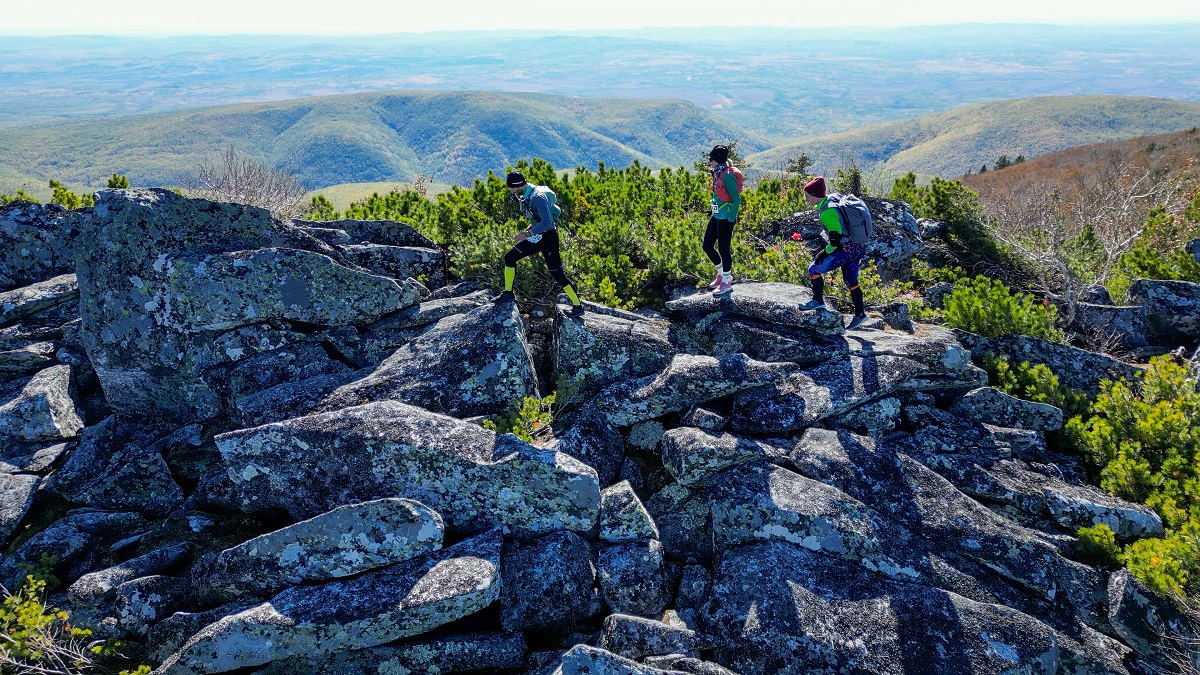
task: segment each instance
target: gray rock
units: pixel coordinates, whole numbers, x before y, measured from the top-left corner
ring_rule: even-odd
[[[429,300],[389,315],[365,328],[361,334],[354,332],[348,340],[330,340],[331,344],[341,357],[361,368],[376,366],[395,351],[422,333],[429,326],[444,318],[458,314],[463,314],[489,302],[491,294],[487,291],[477,291],[466,295]]]
[[[225,605],[199,612],[177,612],[149,627],[147,638],[147,657],[157,663],[162,663],[181,648],[190,638],[204,628],[228,616],[234,615],[256,606],[258,602],[240,602]]]
[[[1117,635],[1140,654],[1160,664],[1177,667],[1184,664],[1191,668],[1200,668],[1200,653],[1190,647],[1198,638],[1196,626],[1173,602],[1156,594],[1134,578],[1128,570],[1122,569],[1110,575],[1108,587],[1108,620]]]
[[[420,501],[442,514],[448,530],[476,532],[501,524],[507,532],[536,535],[558,530],[590,531],[596,524],[601,495],[594,471],[565,454],[535,448],[510,435],[499,435],[478,426],[390,400],[216,436],[216,442],[244,510],[284,509],[297,518],[309,518],[341,505],[386,496],[400,496]]]
[[[298,225],[298,229],[332,246],[344,245],[350,243],[350,235],[344,230],[335,228],[323,227],[310,227]]]
[[[1142,305],[1149,334],[1155,339],[1169,345],[1194,342],[1200,338],[1200,284],[1186,281],[1137,279],[1128,291],[1130,303]]]
[[[124,582],[116,589],[115,606],[116,616],[118,624],[131,635],[142,637],[146,635],[150,626],[174,614],[176,610],[188,604],[191,598],[191,587],[188,579],[164,576],[147,576]]]
[[[454,546],[350,579],[309,587],[296,587],[279,594],[269,602],[222,619],[201,630],[154,672],[160,675],[224,672],[290,657],[315,658],[338,651],[368,648],[425,632],[478,611],[495,601],[500,593],[500,557],[501,539],[497,531],[462,542]]]
[[[659,616],[671,599],[671,591],[666,569],[664,548],[659,541],[651,539],[617,544],[607,544],[601,547],[597,561],[598,576],[604,599],[612,612],[640,616]]]
[[[446,284],[446,253],[436,248],[390,246],[382,244],[343,245],[342,250],[349,260],[375,274],[400,280],[410,278],[421,280],[426,286],[436,288]]]
[[[741,466],[723,473],[709,488],[715,546],[720,550],[750,542],[781,540],[858,563],[871,570],[899,580],[913,580],[922,577],[921,565],[916,561],[923,547],[911,534],[882,517],[871,508],[836,488],[782,468],[762,463]]]
[[[93,606],[112,600],[121,585],[135,579],[157,575],[171,567],[190,551],[190,544],[184,542],[157,549],[124,562],[118,565],[83,575],[68,588],[68,597],[74,605]]]
[[[460,418],[508,412],[511,406],[525,397],[538,395],[537,379],[521,319],[513,304],[488,304],[470,312],[447,317],[399,349],[375,368],[359,371],[350,383],[340,376],[310,380],[312,387],[301,382],[292,394],[241,409],[241,415],[247,421],[265,423],[311,412],[323,412],[374,401],[387,400],[401,401]]]
[[[162,417],[185,423],[214,417],[223,410],[219,400],[199,376],[202,371],[222,363],[283,346],[282,334],[249,324],[278,318],[328,326],[348,321],[366,323],[416,297],[392,281],[342,266],[342,256],[329,246],[291,226],[273,221],[267,211],[253,207],[189,199],[164,189],[99,191],[93,219],[82,235],[91,245],[79,249],[78,267],[83,342],[113,410],[135,417]]]
[[[703,642],[695,631],[671,627],[661,621],[634,616],[618,614],[612,614],[605,618],[602,635],[599,646],[603,649],[628,659],[640,659],[644,657],[672,654],[681,654],[695,657]]]
[[[8,588],[17,588],[26,574],[24,566],[41,566],[44,557],[51,557],[57,560],[53,573],[71,582],[90,569],[79,570],[90,566],[92,560],[103,553],[101,546],[132,534],[135,529],[146,523],[138,514],[77,510],[52,524],[26,541],[19,547],[0,559],[0,583]]]
[[[13,349],[0,351],[0,374],[7,375],[26,375],[46,368],[56,364],[55,355],[58,349],[54,342],[35,342]]]
[[[635,661],[618,656],[608,651],[581,644],[573,647],[562,656],[559,666],[551,672],[555,675],[677,675],[678,671],[669,671],[641,664]]]
[[[235,400],[287,382],[295,382],[318,376],[342,374],[351,371],[346,365],[331,358],[319,343],[304,342],[257,354],[235,362],[218,365],[203,372],[202,377],[212,390],[232,407]]]
[[[609,422],[604,415],[591,409],[585,409],[575,416],[570,427],[558,434],[554,445],[548,446],[565,453],[591,467],[597,472],[599,483],[605,486],[612,484],[616,479],[625,458],[625,444],[624,439],[618,428]]]
[[[336,652],[316,661],[306,658],[292,658],[276,661],[257,671],[255,675],[289,675],[306,672],[317,672],[333,675],[370,675],[419,673],[433,675],[471,671],[499,672],[519,669],[525,661],[526,643],[522,633],[474,632],[409,639],[396,644],[360,650]]]
[[[658,538],[658,531],[652,519],[628,481],[622,482],[607,488],[601,492],[601,503],[599,536],[602,540],[613,543]]]
[[[657,375],[613,384],[598,395],[591,405],[616,426],[627,426],[674,412],[680,412],[700,403],[779,380],[794,367],[789,364],[772,364],[756,361],[742,354],[730,354],[718,358],[692,355],[676,355],[666,369]]]
[[[579,396],[589,397],[618,380],[655,374],[668,366],[675,350],[668,338],[669,325],[665,321],[648,319],[630,314],[615,316],[587,311],[580,318],[560,313],[556,322],[554,361],[556,375],[565,381],[578,383]]]
[[[894,397],[886,397],[856,407],[846,412],[832,416],[829,420],[832,425],[853,430],[874,437],[881,437],[893,430],[900,424],[902,407],[900,400]]]
[[[708,292],[699,292],[670,301],[666,305],[668,311],[690,317],[696,317],[718,312],[746,317],[777,325],[803,328],[824,333],[842,333],[841,317],[836,313],[826,310],[803,310],[798,307],[812,300],[811,288],[778,282],[758,283],[743,282],[735,285],[733,292],[721,297]]]
[[[953,413],[972,420],[984,421],[997,426],[1038,431],[1051,431],[1061,429],[1063,424],[1063,412],[1058,408],[1049,404],[1027,401],[1013,397],[991,387],[983,387],[971,391],[954,402],[949,411]]]
[[[8,280],[7,288],[24,286],[74,271],[73,247],[82,223],[90,216],[77,212],[73,213],[56,204],[36,204],[26,201],[19,201],[0,207],[0,275]]]
[[[911,333],[915,332],[916,328],[911,320],[909,306],[904,302],[895,302],[874,307],[872,309],[879,311],[887,325],[893,329]]]
[[[117,434],[117,419],[110,416],[99,424],[86,429],[77,448],[71,452],[61,468],[48,479],[47,489],[73,502],[96,507],[138,511],[153,517],[166,517],[184,498],[183,491],[175,482],[163,455],[163,444],[153,441],[144,447],[122,437],[130,434]]]
[[[682,571],[675,599],[675,607],[680,610],[687,609],[700,609],[707,599],[712,587],[712,575],[705,567],[693,564],[685,566]]]
[[[935,309],[942,309],[944,306],[944,300],[954,289],[954,284],[947,282],[938,282],[923,291],[922,296],[927,305]]]
[[[726,469],[738,465],[762,460],[780,462],[787,456],[791,444],[783,441],[753,439],[727,434],[714,435],[688,426],[669,430],[664,436],[661,451],[664,466],[682,484],[691,487],[699,487],[705,485],[715,476]]]
[[[694,427],[708,431],[723,431],[728,423],[725,417],[713,411],[699,406],[695,406],[681,417],[680,425]]]
[[[18,473],[0,472],[0,545],[7,541],[25,516],[32,504],[34,496],[41,481],[40,476]]]
[[[1153,342],[1147,333],[1146,317],[1143,308],[1139,306],[1114,306],[1110,303],[1104,304],[1096,304],[1081,302],[1076,304],[1072,328],[1088,337],[1092,343],[1107,343],[1127,349],[1134,349],[1148,346]]]
[[[919,228],[922,240],[926,240],[942,238],[949,232],[950,224],[946,221],[930,218],[921,218],[916,221]]]
[[[692,324],[678,323],[671,328],[679,341],[689,344],[688,352],[719,354],[744,353],[757,360],[768,362],[792,362],[802,366],[815,365],[828,360],[841,358],[847,351],[847,343],[837,334],[817,333],[807,329],[788,327],[722,313],[714,313]]]
[[[0,460],[0,473],[31,473],[42,474],[49,470],[61,457],[76,447],[76,443],[60,443],[39,449],[30,454]]]
[[[712,530],[712,514],[705,492],[700,490],[694,492],[679,483],[672,483],[648,499],[644,504],[659,530],[659,539],[668,555],[676,559],[697,561],[706,560],[713,555]]]
[[[1105,355],[1028,336],[1014,335],[1006,335],[982,340],[972,348],[973,359],[982,360],[988,352],[1005,357],[1013,366],[1022,362],[1046,364],[1056,375],[1062,384],[1091,395],[1098,394],[1100,381],[1104,379],[1115,381],[1122,379],[1133,381],[1140,369]]]
[[[1121,539],[1163,536],[1163,524],[1157,513],[1145,506],[1128,502],[1107,494],[1091,486],[1076,486],[1052,480],[1044,489],[1047,505],[1055,520],[1072,531],[1082,527],[1092,527],[1098,524],[1105,524]]]
[[[717,662],[743,674],[825,672],[835,663],[839,672],[904,673],[918,672],[941,673],[1058,672],[1060,652],[1057,636],[1049,626],[1007,607],[971,601],[958,595],[919,584],[895,582],[867,570],[795,544],[776,542],[737,547],[722,554],[712,598],[705,609],[705,620],[724,642],[717,650]]]
[[[390,498],[343,506],[310,519],[262,535],[221,552],[193,574],[203,598],[210,601],[226,602],[248,596],[268,597],[291,586],[345,577],[398,562],[442,547],[442,517],[427,506],[413,500]]]
[[[1089,303],[1095,305],[1113,305],[1112,299],[1106,287],[1099,284],[1089,284],[1082,287],[1080,294],[1080,302]]]
[[[436,248],[436,243],[421,234],[409,224],[387,220],[364,220],[344,219],[333,221],[308,221],[300,220],[294,221],[296,226],[305,228],[316,227],[340,230],[346,233],[352,243],[359,244],[371,243],[402,247]]]
[[[642,661],[647,665],[666,670],[697,675],[736,675],[738,674],[717,664],[689,657],[682,654],[672,654],[663,656],[647,657]]]
[[[5,325],[26,319],[76,300],[79,296],[79,288],[74,274],[64,274],[29,286],[0,293],[0,325]]]
[[[70,366],[62,365],[42,370],[31,378],[18,379],[0,386],[0,438],[0,445],[9,446],[0,451],[0,456],[20,455],[15,450],[25,444],[45,445],[76,437],[84,428],[82,417],[74,399]]]
[[[662,438],[664,433],[664,428],[663,424],[657,421],[652,420],[638,423],[630,428],[628,436],[628,443],[634,447],[649,451],[655,449]]]
[[[600,610],[593,588],[596,579],[591,550],[587,542],[574,533],[561,532],[548,535],[528,544],[512,543],[505,548],[502,565],[503,587],[501,594],[501,622],[506,630],[568,630]]]
[[[619,479],[623,481],[628,482],[634,491],[639,492],[643,490],[645,486],[645,478],[641,469],[637,463],[630,458],[625,458],[622,463]]]

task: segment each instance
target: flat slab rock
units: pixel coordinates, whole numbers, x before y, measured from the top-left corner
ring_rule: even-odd
[[[398,402],[383,401],[216,436],[216,443],[236,490],[241,507],[250,511],[283,509],[297,518],[309,518],[344,504],[385,497],[413,498],[441,513],[448,530],[479,533],[500,524],[508,532],[537,535],[560,530],[590,531],[599,516],[600,490],[595,471],[565,454],[536,448],[510,435],[498,435],[479,426]]]
[[[711,314],[718,311],[747,317],[778,325],[810,329],[822,333],[843,333],[842,316],[827,309],[801,310],[799,306],[812,300],[811,289],[796,285],[776,282],[758,283],[743,282],[735,284],[731,293],[721,296],[706,292],[699,292],[668,302],[666,306],[668,311],[693,315]]]
[[[45,445],[76,437],[84,428],[83,418],[74,400],[70,366],[58,365],[41,371],[32,377],[13,381],[0,387],[0,457],[24,454],[20,451],[27,444]]]
[[[362,575],[354,579],[286,590],[268,602],[222,619],[202,629],[153,672],[157,675],[186,675],[221,672],[254,666],[289,657],[317,658],[340,651],[372,647],[419,634],[482,610],[498,598],[500,591],[500,564],[501,538],[498,531],[471,538],[449,548]]]

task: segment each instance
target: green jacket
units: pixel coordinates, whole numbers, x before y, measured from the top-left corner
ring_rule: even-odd
[[[837,210],[828,206],[829,198],[827,197],[814,207],[819,212],[819,220],[829,234],[829,242],[826,247],[826,252],[831,254],[841,245],[844,233],[840,216]]]
[[[742,200],[737,187],[737,181],[732,172],[728,172],[723,175],[722,180],[727,191],[731,198],[731,202],[722,202],[714,190],[711,199],[713,217],[733,221],[738,217]]]

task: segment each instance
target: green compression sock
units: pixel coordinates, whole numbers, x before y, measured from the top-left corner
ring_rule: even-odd
[[[509,267],[505,266],[504,271],[505,291],[511,292],[512,291],[515,278],[515,267]]]
[[[574,306],[578,306],[581,304],[580,300],[575,291],[571,285],[563,286],[563,290],[571,301]]]

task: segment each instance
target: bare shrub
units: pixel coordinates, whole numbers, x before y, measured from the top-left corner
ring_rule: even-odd
[[[269,210],[277,218],[285,220],[298,217],[305,212],[307,189],[297,177],[280,168],[274,168],[238,152],[233,146],[229,146],[214,162],[204,161],[199,166],[190,195],[215,201],[230,202],[260,207]]]

